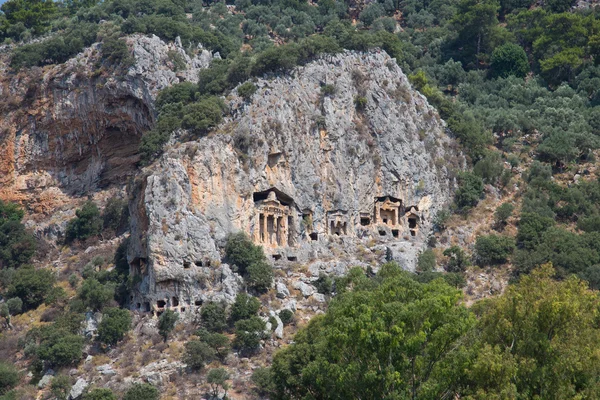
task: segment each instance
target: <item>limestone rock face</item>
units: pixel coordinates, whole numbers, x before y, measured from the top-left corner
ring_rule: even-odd
[[[314,276],[323,271],[341,275],[351,266],[373,266],[393,258],[405,268],[412,269],[431,229],[433,217],[450,199],[455,183],[455,173],[464,167],[464,159],[446,133],[444,123],[422,95],[411,89],[406,77],[394,61],[384,52],[346,53],[324,57],[283,76],[261,79],[255,82],[258,89],[248,103],[234,93],[226,99],[232,115],[210,135],[191,142],[173,145],[162,157],[144,171],[131,192],[131,237],[129,255],[132,273],[141,276],[141,283],[134,294],[133,308],[158,312],[166,308],[194,310],[206,300],[216,296],[232,302],[236,287],[242,284],[222,261],[222,250],[229,233],[242,231],[263,247],[276,266],[294,263],[305,264]],[[222,290],[228,278],[230,294],[223,295]]]
[[[135,63],[128,69],[102,62],[99,44],[93,45],[64,64],[12,71],[8,68],[9,58],[5,48],[0,48],[0,108],[2,115],[0,122],[0,199],[23,202],[33,214],[51,215],[77,196],[86,195],[114,184],[122,185],[134,172],[138,157],[138,147],[142,133],[153,126],[155,118],[154,101],[159,90],[167,86],[183,81],[197,81],[198,71],[207,67],[213,57],[209,52],[200,50],[194,58],[189,57],[179,43],[167,44],[155,36],[134,35],[126,39]],[[55,228],[48,227],[51,236],[56,236]]]

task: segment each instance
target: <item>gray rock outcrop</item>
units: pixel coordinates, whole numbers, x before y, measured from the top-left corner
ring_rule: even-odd
[[[310,271],[342,274],[351,266],[375,266],[390,259],[398,261],[404,268],[413,269],[431,229],[434,216],[451,198],[456,172],[464,167],[464,159],[446,133],[444,123],[422,95],[413,90],[397,64],[384,52],[347,53],[323,57],[286,75],[256,81],[257,91],[249,103],[234,93],[226,99],[232,115],[209,136],[191,142],[172,145],[160,159],[147,169],[132,190],[130,207],[132,232],[129,253],[132,274],[141,276],[141,283],[134,293],[133,309],[160,312],[167,308],[194,313],[205,300],[222,294],[223,276],[232,276],[222,263],[222,250],[229,233],[245,231],[277,265],[289,263],[318,264]],[[233,301],[234,284],[224,300]]]

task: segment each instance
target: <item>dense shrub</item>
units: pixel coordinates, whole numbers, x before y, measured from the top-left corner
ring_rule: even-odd
[[[244,293],[239,293],[236,297],[235,301],[231,308],[230,317],[231,322],[234,323],[238,321],[238,320],[247,319],[257,314],[259,310],[261,305],[260,301],[256,298],[248,295]]]
[[[179,318],[178,314],[171,310],[166,310],[160,315],[158,325],[159,334],[163,337],[164,341],[166,342],[171,331],[174,329],[175,325]]]
[[[89,278],[84,281],[78,291],[78,298],[82,301],[84,306],[94,311],[99,311],[110,304],[113,301],[115,292],[115,287],[114,283],[101,284],[96,278]]]
[[[313,284],[316,288],[318,293],[319,293],[327,295],[332,294],[334,281],[331,277],[324,273],[320,273],[318,278],[317,280],[313,282]]]
[[[109,345],[114,345],[122,339],[131,328],[131,316],[128,310],[116,308],[106,308],[103,312],[102,320],[98,326],[98,340],[103,343]]]
[[[207,376],[207,382],[210,386],[214,397],[218,397],[219,393],[219,387],[226,391],[230,388],[226,381],[229,379],[229,375],[227,371],[223,368],[215,368],[208,371]]]
[[[207,344],[221,360],[225,359],[230,349],[230,345],[229,338],[225,335],[220,333],[210,332],[204,328],[199,330],[195,334],[199,339],[202,342]]]
[[[202,307],[201,314],[202,322],[202,326],[209,331],[214,332],[221,332],[227,328],[227,317],[226,308],[224,304],[213,302],[209,302]]]
[[[417,262],[417,271],[422,272],[429,272],[435,270],[437,264],[436,259],[435,253],[431,249],[427,249],[419,254]]]
[[[494,214],[494,219],[495,225],[497,229],[502,229],[506,226],[508,218],[511,216],[514,210],[514,206],[510,203],[504,203],[499,206],[496,210]]]
[[[5,361],[0,361],[0,394],[3,394],[15,386],[16,386],[19,381],[19,374],[17,368],[11,364]]]
[[[36,245],[33,236],[25,230],[25,226],[20,222],[24,215],[24,211],[15,204],[1,201],[0,199],[0,269],[8,267],[11,268],[18,267],[28,262],[34,253]]]
[[[508,258],[513,251],[515,246],[514,241],[512,238],[506,236],[492,235],[486,236],[478,236],[475,246],[476,257],[479,265],[489,265],[500,264],[506,262]]]
[[[282,309],[284,310],[280,311],[279,316],[283,324],[286,325],[290,324],[293,320],[294,318],[294,314],[291,310],[287,309]]]
[[[491,56],[491,70],[494,76],[506,78],[511,75],[523,78],[529,71],[529,65],[527,56],[522,47],[512,43],[507,43],[494,49]]]
[[[42,328],[33,335],[38,341],[38,345],[35,352],[36,357],[50,366],[62,367],[76,364],[81,359],[84,341],[83,337],[77,334],[71,332],[56,323],[50,326]]]
[[[273,275],[272,267],[267,262],[263,251],[261,247],[253,244],[252,242],[243,232],[229,235],[225,249],[226,255],[230,262],[232,263],[239,273],[243,275],[248,286],[259,291],[265,291],[272,285]]]
[[[160,392],[153,386],[149,384],[145,383],[142,384],[136,383],[129,388],[125,393],[122,400],[159,400]]]
[[[265,338],[265,334],[266,324],[263,320],[256,316],[254,316],[248,319],[237,321],[235,325],[235,338],[233,342],[234,347],[243,353],[251,353],[257,350],[260,344],[260,341]]]
[[[58,400],[67,400],[72,386],[71,380],[68,376],[64,375],[56,375],[52,380],[50,387],[52,395]]]
[[[96,204],[91,201],[87,201],[82,208],[76,211],[76,217],[68,222],[66,233],[66,239],[68,243],[76,239],[84,240],[90,237],[98,235],[102,230],[103,221],[100,215],[100,212]]]
[[[44,269],[37,270],[31,266],[24,266],[15,271],[11,279],[6,293],[8,297],[17,297],[21,299],[25,310],[35,308],[41,304],[50,293],[54,285],[56,279],[54,275],[50,270]]]
[[[85,400],[117,400],[117,398],[115,394],[109,389],[103,388],[95,388],[84,394],[82,399]]]
[[[191,370],[198,371],[204,368],[204,366],[212,361],[215,357],[215,351],[206,343],[202,341],[198,340],[192,340],[185,343],[185,349],[183,357],[183,361]]]
[[[455,203],[460,210],[467,210],[477,205],[483,194],[483,182],[481,178],[471,173],[466,172],[460,175],[459,183],[459,187],[455,195]]]
[[[257,88],[252,82],[245,82],[245,83],[239,86],[237,90],[239,96],[243,97],[245,99],[244,100],[248,101],[253,95],[256,92]]]
[[[465,253],[463,249],[458,246],[452,246],[443,251],[443,256],[448,257],[448,261],[446,262],[445,269],[448,272],[453,273],[457,273],[464,272],[470,264],[469,259]]]

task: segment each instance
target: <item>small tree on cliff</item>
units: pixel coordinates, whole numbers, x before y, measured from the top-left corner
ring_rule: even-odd
[[[227,242],[225,249],[227,257],[241,275],[243,275],[248,286],[259,291],[266,291],[272,284],[273,276],[273,272],[271,267],[268,263],[261,247],[254,245],[250,239],[243,233],[239,232],[230,235]]]
[[[169,333],[172,331],[178,319],[178,315],[171,310],[166,310],[159,318],[159,322],[158,326],[159,330],[159,333],[163,338],[166,343]]]

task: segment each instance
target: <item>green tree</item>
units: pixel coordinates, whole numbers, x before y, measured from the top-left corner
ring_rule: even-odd
[[[52,395],[54,396],[56,400],[67,400],[69,395],[70,390],[72,386],[71,381],[69,377],[65,375],[56,375],[52,380],[50,387]]]
[[[109,345],[115,345],[120,341],[131,328],[131,316],[128,310],[110,307],[104,310],[102,319],[98,326],[98,340],[103,343]]]
[[[214,332],[221,332],[227,328],[227,315],[225,305],[220,303],[213,302],[209,302],[203,306],[201,312],[201,316],[203,327],[209,331]]]
[[[145,384],[136,383],[129,388],[125,393],[122,400],[159,400],[160,394],[157,388],[156,388],[150,384],[144,383]]]
[[[493,47],[498,22],[497,15],[499,8],[498,2],[493,0],[461,0],[457,6],[457,12],[452,23],[458,33],[456,46],[461,48],[461,59],[468,63],[473,64],[482,53],[489,53]]]
[[[308,325],[297,333],[292,344],[279,351],[274,357],[272,370],[276,396],[290,398],[362,398],[366,394],[372,399],[405,398],[418,399],[452,397],[457,393],[452,379],[447,379],[452,370],[448,368],[460,339],[474,324],[474,318],[468,310],[460,304],[461,292],[452,288],[439,279],[426,284],[415,282],[409,273],[403,272],[396,264],[383,265],[377,276],[334,298],[325,315],[313,318]]]
[[[437,263],[435,254],[432,249],[427,249],[420,253],[418,257],[417,264],[417,272],[429,272],[435,270]]]
[[[253,96],[257,89],[256,85],[255,85],[251,82],[245,82],[245,83],[239,86],[237,90],[239,96],[241,96],[245,101],[249,101],[252,96]]]
[[[36,245],[34,237],[26,231],[24,226],[21,222],[24,212],[18,205],[0,200],[0,269],[5,267],[14,268],[18,267],[28,262],[35,252]]]
[[[228,353],[230,349],[230,343],[229,338],[225,335],[220,333],[210,332],[205,329],[201,329],[194,333],[199,339],[202,342],[207,344],[221,360],[224,360]]]
[[[170,333],[175,326],[175,324],[179,318],[178,314],[171,310],[166,310],[160,315],[159,320],[158,327],[159,333],[163,338],[165,342],[166,342]]]
[[[117,398],[115,394],[109,389],[105,388],[94,388],[88,392],[83,395],[83,400],[117,400]]]
[[[284,309],[280,311],[279,316],[283,324],[286,325],[290,324],[293,320],[294,318],[294,314],[291,310],[287,309]]]
[[[213,396],[218,397],[219,393],[219,388],[223,389],[225,393],[223,398],[227,398],[227,391],[229,388],[227,381],[229,379],[229,375],[224,368],[214,368],[209,371],[207,375],[207,382],[211,387]]]
[[[539,243],[544,232],[555,224],[554,218],[544,216],[537,213],[523,212],[521,215],[518,226],[517,241],[518,245],[526,249],[534,249]]]
[[[479,201],[482,197],[484,188],[482,179],[480,177],[468,172],[460,174],[459,181],[459,187],[455,194],[455,204],[462,210],[467,210],[477,205]]]
[[[7,297],[17,297],[21,299],[25,310],[35,308],[44,302],[54,285],[56,279],[52,271],[45,269],[36,269],[31,266],[24,266],[15,271],[7,290]]]
[[[452,273],[457,273],[464,272],[470,264],[469,259],[465,253],[463,249],[456,245],[448,248],[443,252],[443,256],[449,257],[445,267],[445,271]]]
[[[465,370],[468,378],[463,395],[468,398],[535,398],[554,399],[577,398],[598,398],[600,387],[596,378],[599,374],[600,361],[594,350],[600,343],[600,331],[596,323],[599,301],[597,293],[588,290],[585,283],[574,277],[561,281],[552,280],[554,272],[550,265],[546,265],[523,277],[517,285],[509,286],[504,296],[482,305],[482,314],[478,323],[476,344],[470,348],[475,358]]]
[[[481,265],[492,265],[505,263],[514,250],[515,247],[514,240],[508,236],[493,235],[479,236],[476,241],[475,248],[477,262]]]
[[[38,359],[45,362],[50,366],[54,366],[61,367],[73,365],[81,359],[84,340],[80,335],[72,333],[67,330],[56,325],[53,325],[48,327],[44,327],[39,333],[39,345],[36,352]]]
[[[115,232],[117,232],[127,223],[128,219],[128,214],[127,201],[123,199],[116,197],[111,197],[107,202],[105,207],[102,213],[103,225],[103,229],[109,229]]]
[[[273,280],[273,270],[270,264],[268,264],[265,259],[264,261],[252,263],[247,267],[246,274],[244,277],[246,283],[249,287],[254,289],[259,292],[265,292],[272,286]]]
[[[114,300],[115,286],[113,283],[102,284],[96,278],[86,278],[78,291],[78,297],[86,307],[94,311],[100,311]]]
[[[497,208],[494,214],[494,220],[496,229],[501,230],[506,226],[508,218],[511,216],[514,210],[514,206],[510,203],[506,202],[508,203],[504,203]]]
[[[529,65],[527,55],[522,47],[513,43],[506,43],[506,44],[496,47],[492,53],[491,60],[491,69],[493,76],[505,78],[512,75],[522,78],[526,76],[529,71]]]
[[[202,370],[206,364],[214,360],[216,355],[214,349],[210,347],[207,343],[199,340],[192,340],[185,343],[185,349],[183,357],[183,362],[191,369],[196,371]]]
[[[244,275],[251,264],[260,263],[266,260],[262,247],[254,245],[244,232],[240,232],[229,235],[225,248],[226,257],[234,266],[241,275]]]
[[[99,209],[95,203],[91,201],[87,201],[82,207],[81,209],[76,210],[76,217],[68,222],[66,233],[66,239],[68,243],[76,239],[84,240],[90,237],[98,235],[101,232],[103,223],[101,218]]]
[[[26,28],[32,30],[36,36],[45,32],[49,29],[49,22],[58,10],[55,4],[52,0],[9,0],[0,7],[0,9],[4,14],[9,23],[15,25],[21,23]]]
[[[260,301],[256,298],[245,293],[239,293],[236,297],[235,301],[231,308],[230,317],[231,322],[234,323],[239,320],[246,319],[257,314],[259,310],[261,305]]]
[[[237,321],[235,325],[235,338],[233,342],[234,347],[238,349],[243,353],[251,353],[259,349],[260,341],[265,338],[265,334],[266,324],[263,320],[256,316],[254,316],[248,319]]]
[[[3,394],[7,392],[12,388],[18,384],[20,378],[18,371],[14,365],[10,364],[6,361],[0,361],[0,394]]]

